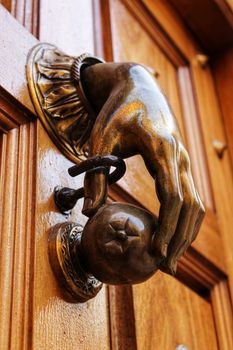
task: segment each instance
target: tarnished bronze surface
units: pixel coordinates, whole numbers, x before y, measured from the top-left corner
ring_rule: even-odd
[[[101,172],[99,179],[101,182],[101,177],[107,175],[108,179],[105,185],[110,185],[119,180],[124,174],[126,170],[125,162],[118,157],[111,155],[107,156],[96,156],[88,159],[82,162],[78,165],[76,165],[68,169],[69,174],[74,177],[83,173],[84,172],[88,171],[90,176],[90,171],[93,173]],[[56,204],[58,208],[62,213],[67,214],[75,205],[78,199],[84,197],[84,187],[76,190],[65,187],[64,188],[57,186],[54,190],[54,199]],[[110,175],[109,172],[109,167],[117,167]],[[105,196],[107,193],[107,187],[104,191]]]
[[[145,281],[155,273],[160,262],[152,252],[152,244],[157,226],[157,218],[147,211],[133,205],[120,203],[112,203],[101,207],[98,211],[87,223],[84,228],[80,225],[69,222],[58,224],[51,229],[49,239],[49,255],[51,264],[54,272],[59,282],[63,289],[63,294],[68,301],[75,302],[84,302],[94,297],[98,293],[102,286],[101,282],[112,284],[135,284]]]
[[[86,158],[87,152],[87,142],[96,116],[83,91],[80,77],[80,73],[84,67],[104,61],[98,58],[85,53],[77,57],[69,56],[64,53],[52,44],[42,43],[34,47],[28,56],[27,75],[30,94],[36,111],[49,135],[62,152],[70,159],[75,162]]]
[[[64,297],[71,302],[84,302],[96,296],[103,284],[92,275],[87,273],[83,268],[77,253],[79,245],[80,245],[83,228],[81,225],[70,222],[65,222],[54,226],[50,231],[49,240],[49,259],[54,272],[62,288]]]
[[[137,154],[141,155],[150,174],[154,179],[157,194],[161,204],[158,221],[150,216],[139,208],[125,207],[119,204],[111,207],[105,206],[108,188],[109,165],[101,165],[86,173],[82,194],[84,198],[83,213],[91,219],[85,228],[81,245],[86,266],[100,279],[109,283],[134,283],[144,280],[158,268],[170,274],[175,274],[178,260],[197,236],[204,214],[204,208],[194,184],[189,157],[185,147],[175,118],[153,75],[142,65],[130,62],[126,63],[104,63],[99,59],[86,55],[76,58],[65,55],[53,46],[46,44],[40,44],[31,52],[28,68],[29,86],[35,107],[46,128],[62,151],[71,159],[77,162],[80,158],[90,157],[91,161],[106,156],[114,156],[123,159]],[[63,189],[59,193],[68,206],[73,207],[79,190]],[[109,243],[110,250],[106,250],[106,239],[114,233],[123,241],[119,243]],[[129,224],[140,240],[128,238],[123,232]],[[123,228],[110,229],[113,217],[119,217],[119,223]],[[70,171],[74,175],[78,174],[83,165],[79,164]],[[150,221],[145,231],[141,230],[138,222]],[[135,265],[135,271],[131,268],[132,261],[136,261],[136,256],[139,261]],[[131,239],[136,245],[131,249]],[[98,264],[98,271],[94,269]]]
[[[102,282],[110,284],[133,284],[142,282],[151,277],[158,268],[160,262],[152,252],[152,244],[157,227],[157,218],[147,211],[133,205],[120,203],[114,203],[101,207],[98,211],[87,223],[84,228],[81,241],[81,250],[87,271],[89,271]]]
[[[158,221],[159,222],[153,242],[153,254],[161,260],[160,269],[168,273],[175,274],[178,260],[197,236],[204,214],[204,208],[196,189],[192,176],[190,160],[188,153],[184,146],[177,122],[168,104],[155,79],[143,66],[133,63],[101,63],[86,68],[82,75],[82,82],[85,93],[97,115],[89,140],[89,156],[112,154],[124,159],[137,154],[141,155],[150,174],[155,180],[156,191],[161,204]],[[93,215],[104,203],[104,190],[106,186],[107,176],[103,174],[100,181],[101,173],[91,174],[86,173],[84,189],[85,197],[83,213],[88,216]]]

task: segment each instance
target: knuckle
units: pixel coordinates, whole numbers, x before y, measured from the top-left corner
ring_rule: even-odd
[[[199,205],[199,210],[200,214],[204,216],[206,212],[205,208],[202,202],[200,202]]]
[[[189,171],[191,168],[191,164],[189,154],[188,152],[183,145],[179,144],[180,161],[180,166],[187,171]]]
[[[198,211],[200,210],[200,205],[199,201],[195,196],[191,195],[186,195],[188,196],[185,196],[183,204],[184,206],[187,210]]]
[[[174,205],[178,206],[182,206],[184,201],[183,195],[182,195],[180,191],[177,188],[175,189],[168,194],[168,197],[170,201],[174,203]]]
[[[160,156],[163,161],[164,157],[170,157],[172,153],[173,155],[175,148],[176,150],[177,144],[176,146],[176,141],[172,134],[165,130],[159,130],[157,133],[158,137],[157,152],[159,158]]]
[[[192,205],[195,210],[199,211],[200,209],[200,203],[197,197],[196,196],[193,200],[193,204]]]

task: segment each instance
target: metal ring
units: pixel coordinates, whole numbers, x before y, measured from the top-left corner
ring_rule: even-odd
[[[84,172],[93,171],[101,168],[108,168],[112,166],[117,168],[109,175],[108,176],[108,184],[112,184],[119,180],[124,175],[126,170],[126,166],[124,160],[116,156],[110,155],[107,155],[103,156],[98,156],[92,157],[84,161],[77,165],[75,165],[68,169],[69,175],[73,176],[74,177],[83,173]]]

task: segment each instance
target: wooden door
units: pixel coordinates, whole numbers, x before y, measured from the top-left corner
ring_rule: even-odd
[[[0,10],[1,42],[0,63],[0,125],[1,129],[0,150],[0,210],[1,214],[0,297],[0,349],[147,349],[173,349],[183,344],[189,349],[232,349],[232,322],[231,305],[228,284],[232,285],[232,264],[229,252],[233,245],[230,237],[232,198],[230,163],[227,152],[221,160],[216,156],[211,145],[213,136],[224,141],[224,131],[211,73],[208,65],[203,67],[198,59],[199,47],[168,3],[148,1],[81,1],[42,0],[38,1],[2,1],[3,5],[15,16],[18,22],[1,5]],[[96,298],[84,304],[73,304],[65,302],[49,264],[47,239],[50,226],[68,219],[57,211],[52,198],[53,188],[58,185],[80,188],[83,178],[70,179],[66,173],[71,164],[54,145],[36,117],[29,97],[25,76],[26,57],[30,49],[37,43],[37,39],[26,31],[19,22],[42,41],[52,42],[68,53],[77,55],[83,52],[95,52],[107,60],[124,61],[133,60],[150,66],[165,92],[178,119],[192,159],[196,183],[207,207],[207,215],[198,238],[193,246],[181,260],[176,278],[159,273],[145,283],[134,286],[104,287]],[[110,199],[134,203],[157,213],[159,206],[153,185],[140,158],[132,158],[127,161],[127,175],[110,190]],[[80,201],[69,219],[84,224],[86,219],[81,215],[82,201]],[[225,182],[220,178],[224,172]]]

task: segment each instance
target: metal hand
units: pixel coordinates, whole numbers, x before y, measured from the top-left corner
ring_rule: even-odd
[[[155,80],[145,68],[133,63],[104,63],[87,67],[82,73],[82,82],[85,93],[98,115],[91,133],[89,145],[89,156],[113,154],[124,159],[137,154],[141,155],[150,174],[155,180],[156,191],[161,204],[159,215],[159,227],[153,238],[152,247],[153,254],[161,259],[160,269],[168,273],[175,274],[177,261],[195,239],[204,216],[204,208],[194,184],[191,169],[189,156],[184,146],[178,126],[166,100]],[[107,188],[107,174],[100,171],[96,173],[86,174],[84,186],[85,197],[83,211],[88,216],[92,216],[105,201]]]

